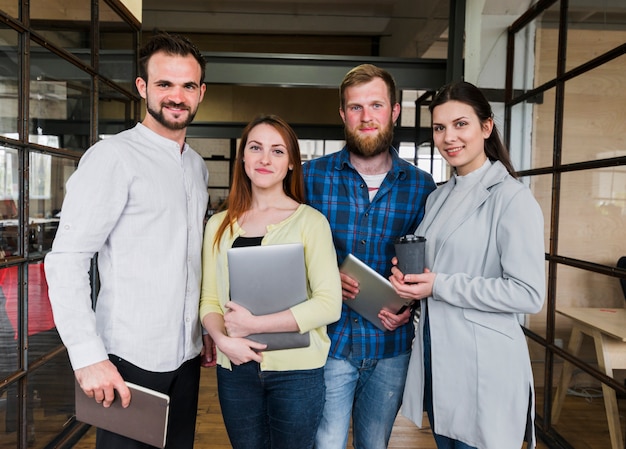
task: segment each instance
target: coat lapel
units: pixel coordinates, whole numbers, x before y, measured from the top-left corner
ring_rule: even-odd
[[[437,220],[438,229],[429,229],[435,218],[440,212],[456,183],[449,181],[438,189],[431,205],[427,209],[425,216],[419,228],[419,234],[424,235],[427,230],[430,237],[436,236],[434,244],[426,244],[426,260],[431,269],[435,266],[435,257],[452,233],[465,223],[468,219],[487,199],[490,195],[490,190],[493,185],[501,182],[508,174],[505,167],[497,160],[485,173],[482,179],[465,192],[463,193],[464,197],[457,208],[452,211],[447,210],[443,212],[449,214],[445,220]]]

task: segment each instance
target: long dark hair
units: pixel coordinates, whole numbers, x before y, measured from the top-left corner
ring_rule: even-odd
[[[244,155],[250,132],[258,125],[265,124],[272,126],[281,136],[285,142],[289,158],[289,162],[294,167],[288,171],[286,176],[283,180],[283,190],[287,196],[300,203],[305,203],[304,185],[299,144],[297,135],[286,121],[275,115],[260,115],[247,124],[243,131],[238,148],[233,171],[233,180],[227,200],[222,209],[226,208],[226,215],[215,235],[213,245],[217,245],[227,228],[232,232],[234,222],[248,210],[252,203],[252,188],[251,181],[247,174],[243,163]]]
[[[478,87],[466,81],[458,81],[443,86],[435,95],[429,106],[431,114],[436,107],[450,101],[456,101],[471,106],[482,124],[493,117],[491,105]],[[512,164],[508,150],[503,143],[495,123],[494,122],[491,134],[485,141],[484,148],[487,157],[492,161],[500,161],[514,178],[518,178]]]

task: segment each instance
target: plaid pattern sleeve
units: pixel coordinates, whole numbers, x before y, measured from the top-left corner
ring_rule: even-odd
[[[388,277],[391,273],[391,259],[394,255],[393,241],[399,236],[413,233],[423,216],[427,195],[437,187],[430,175],[398,157],[397,150],[390,148],[393,164],[374,199],[370,202],[366,183],[350,163],[348,150],[344,149],[339,152],[307,162],[303,167],[307,202],[326,216],[331,226],[339,265],[350,252],[364,261],[382,275]],[[339,321],[328,326],[328,332],[331,339],[330,357],[344,358],[351,353],[353,358],[367,358],[378,359],[396,356],[409,350],[414,336],[412,321],[392,332],[384,332],[344,305]]]

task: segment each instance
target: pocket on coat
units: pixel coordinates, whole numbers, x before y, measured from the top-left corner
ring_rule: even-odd
[[[522,329],[514,314],[505,314],[479,311],[474,309],[464,309],[463,312],[466,319],[478,325],[498,332],[512,339],[516,339]]]

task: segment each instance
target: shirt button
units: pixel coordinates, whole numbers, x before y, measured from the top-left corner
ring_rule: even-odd
[[[360,184],[360,188],[365,188],[365,184]]]
[[[361,240],[361,242],[360,243],[364,245],[366,244],[366,240]]]

